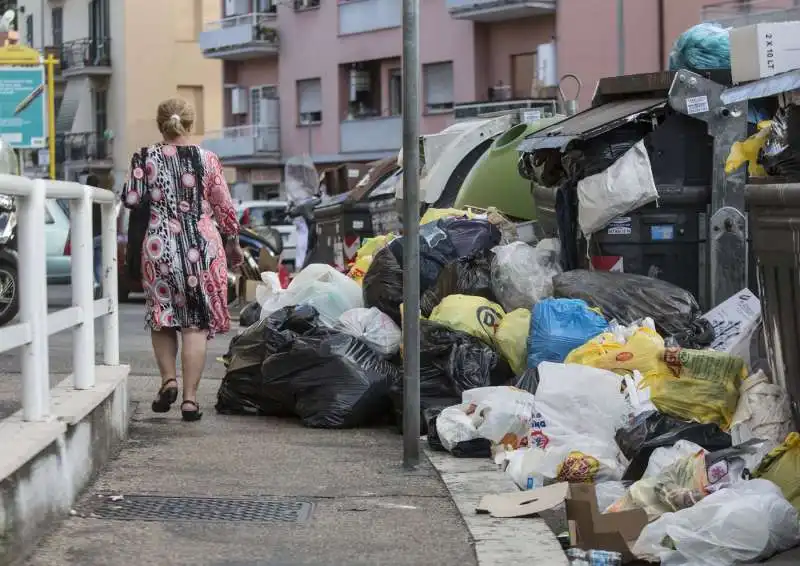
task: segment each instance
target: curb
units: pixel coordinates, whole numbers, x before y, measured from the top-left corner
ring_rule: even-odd
[[[435,452],[426,447],[425,455],[439,474],[471,534],[479,566],[508,566],[512,564],[535,564],[539,566],[568,566],[568,560],[556,536],[544,520],[540,518],[497,519],[485,514],[477,514],[475,510],[483,495],[520,491],[511,478],[499,471],[491,460],[479,459],[456,458],[448,453]]]

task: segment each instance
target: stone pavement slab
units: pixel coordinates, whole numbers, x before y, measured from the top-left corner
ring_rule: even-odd
[[[432,465],[426,462],[416,471],[404,471],[401,466],[401,436],[388,429],[333,431],[307,429],[292,421],[251,417],[233,417],[214,414],[213,405],[219,380],[206,379],[201,388],[204,419],[198,423],[181,423],[177,408],[165,416],[150,413],[149,402],[158,384],[158,377],[131,377],[130,397],[138,403],[126,446],[75,507],[75,515],[44,541],[26,564],[30,566],[111,566],[132,565],[151,560],[170,565],[240,566],[339,565],[477,565],[469,534]],[[117,521],[91,517],[91,503],[109,496],[134,494],[217,497],[263,497],[313,502],[314,509],[307,523],[285,524]]]

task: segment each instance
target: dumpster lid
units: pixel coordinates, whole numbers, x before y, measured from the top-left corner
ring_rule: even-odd
[[[667,101],[666,96],[656,98],[638,98],[614,101],[590,108],[549,127],[540,130],[527,137],[517,148],[519,152],[529,153],[541,148],[555,148],[562,149],[570,142],[576,139],[590,139],[611,130],[641,114],[666,105]]]

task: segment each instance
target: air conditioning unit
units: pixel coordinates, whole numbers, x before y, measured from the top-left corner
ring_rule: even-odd
[[[231,88],[231,106],[230,110],[232,115],[243,115],[248,113],[248,93],[246,88],[238,87]]]

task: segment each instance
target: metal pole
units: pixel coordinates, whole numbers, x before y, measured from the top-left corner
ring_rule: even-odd
[[[624,16],[624,0],[617,0],[616,5],[617,32],[618,34],[618,75],[622,77],[625,73],[625,39]]]
[[[403,103],[403,226],[405,247],[404,251],[403,358],[404,367],[403,432],[403,463],[406,468],[415,468],[420,462],[420,388],[419,373],[420,325],[419,206],[419,130],[420,111],[419,94],[419,0],[403,0],[403,39],[402,72],[404,86]]]

